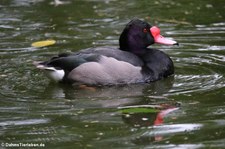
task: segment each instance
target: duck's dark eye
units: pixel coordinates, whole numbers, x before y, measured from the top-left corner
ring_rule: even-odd
[[[144,33],[147,33],[148,31],[145,27],[143,30]]]

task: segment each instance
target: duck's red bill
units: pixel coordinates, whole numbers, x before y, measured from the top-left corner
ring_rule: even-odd
[[[156,43],[168,45],[178,45],[178,43],[177,42],[164,37],[161,35],[160,34],[160,29],[158,27],[154,26],[150,28],[151,33],[154,38],[154,42]]]
[[[168,45],[178,45],[178,43],[177,42],[164,37],[160,35],[159,35],[155,37],[154,38],[155,43],[163,44]]]

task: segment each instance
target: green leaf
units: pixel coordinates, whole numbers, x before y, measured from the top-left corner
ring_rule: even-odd
[[[156,113],[160,111],[161,110],[150,108],[126,108],[118,110],[123,113]]]

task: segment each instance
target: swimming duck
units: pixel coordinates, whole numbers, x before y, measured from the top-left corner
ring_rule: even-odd
[[[143,83],[147,83],[159,80],[168,77],[174,73],[174,66],[172,61],[168,55],[161,51],[153,48],[149,48],[147,47],[155,43],[170,45],[178,45],[177,42],[163,37],[160,33],[160,29],[156,26],[152,26],[146,22],[138,19],[133,19],[126,25],[120,36],[119,41],[119,48],[111,47],[102,47],[90,48],[82,50],[78,52],[72,53],[63,53],[56,56],[47,61],[41,62],[34,62],[34,65],[39,69],[43,70],[50,79],[56,82],[76,83],[90,85],[111,85],[124,84]]]

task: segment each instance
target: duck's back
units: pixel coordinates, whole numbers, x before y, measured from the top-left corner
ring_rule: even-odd
[[[136,55],[130,52],[124,51],[121,50],[115,47],[100,47],[96,48],[90,48],[82,50],[74,54],[78,55],[89,54],[100,55],[113,58],[118,59],[116,60],[127,62],[135,66],[141,66],[143,65],[143,61]]]

